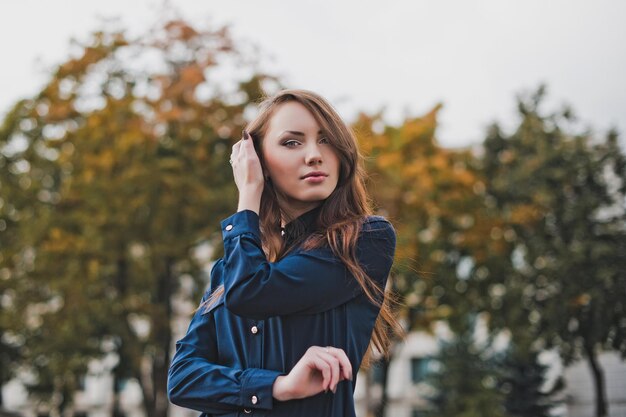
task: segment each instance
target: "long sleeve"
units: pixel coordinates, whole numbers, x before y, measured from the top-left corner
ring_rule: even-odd
[[[177,405],[210,414],[222,414],[246,408],[273,409],[272,387],[275,380],[282,372],[255,368],[236,369],[216,364],[217,354],[215,322],[211,313],[205,313],[203,306],[194,314],[185,337],[176,342],[176,350],[168,372],[168,396],[171,402]],[[209,295],[208,291],[202,301]]]
[[[226,307],[237,315],[255,319],[263,319],[274,316],[296,314],[312,314],[328,310],[344,303],[357,296],[362,290],[345,265],[326,247],[304,251],[297,251],[276,262],[269,262],[262,250],[258,215],[250,210],[243,210],[232,215],[221,222],[224,247],[224,282]],[[375,282],[383,288],[393,262],[396,240],[395,232],[392,225],[382,217],[373,216],[372,220],[366,222],[357,242],[356,253],[358,262]]]

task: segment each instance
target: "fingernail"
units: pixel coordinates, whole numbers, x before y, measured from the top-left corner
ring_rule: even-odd
[[[244,136],[244,140],[245,140],[249,139],[249,135],[247,131],[245,129],[243,132]]]

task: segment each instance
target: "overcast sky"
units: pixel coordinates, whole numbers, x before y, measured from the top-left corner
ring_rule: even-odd
[[[549,96],[547,107],[554,109],[569,103],[580,117],[580,128],[589,126],[602,133],[612,126],[618,128],[623,144],[626,127],[626,2],[621,0],[405,0],[368,1],[364,0],[246,0],[171,0],[183,17],[202,25],[230,24],[234,38],[256,42],[265,53],[264,67],[279,75],[288,87],[312,89],[327,97],[349,121],[358,110],[375,111],[384,108],[387,121],[397,124],[404,115],[421,115],[441,101],[439,140],[444,146],[462,146],[481,141],[488,123],[497,120],[507,127],[515,122],[515,95],[535,89],[541,83],[547,83]],[[153,25],[161,11],[164,0],[21,0],[0,2],[0,51],[2,58],[0,85],[0,115],[4,115],[12,103],[37,91],[47,79],[46,69],[68,57],[70,38],[86,39],[90,32],[102,26],[102,18],[116,17],[135,34]]]

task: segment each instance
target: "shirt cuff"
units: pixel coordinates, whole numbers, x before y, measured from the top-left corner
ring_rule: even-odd
[[[260,232],[259,217],[257,213],[251,210],[246,209],[236,213],[221,221],[221,225],[223,240],[230,239],[245,233],[252,233],[260,242]]]
[[[277,377],[285,374],[278,371],[254,368],[244,371],[246,374],[242,381],[241,396],[241,400],[244,408],[253,408],[271,410],[273,406],[273,385]]]

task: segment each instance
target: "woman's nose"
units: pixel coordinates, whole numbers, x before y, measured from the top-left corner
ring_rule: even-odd
[[[322,154],[319,145],[315,144],[308,146],[306,156],[306,164],[309,165],[314,164],[318,164],[322,162]]]

